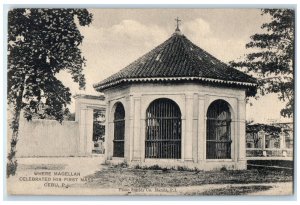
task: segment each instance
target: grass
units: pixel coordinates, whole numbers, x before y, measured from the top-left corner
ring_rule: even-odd
[[[179,166],[175,167],[175,166],[169,168],[158,166],[160,165],[145,166],[141,166],[137,164],[138,165],[134,166],[135,169],[150,170],[160,170],[166,172],[173,171],[171,170],[183,171],[198,172],[202,171],[196,168],[190,168],[183,166]],[[114,166],[117,167],[121,167],[119,166]],[[122,168],[122,165],[121,166]]]
[[[94,174],[89,176],[93,178],[93,181],[85,185],[89,187],[107,188],[116,187],[120,188],[133,187],[168,187],[191,186],[210,184],[238,184],[259,183],[282,182],[289,182],[293,181],[293,174],[288,170],[272,170],[266,169],[236,170],[210,171],[180,171],[170,170],[166,171],[160,170],[154,170],[134,169],[118,167],[110,167],[106,166],[103,170],[99,171]]]

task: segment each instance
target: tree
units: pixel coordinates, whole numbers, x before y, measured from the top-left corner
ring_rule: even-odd
[[[93,117],[93,141],[95,142],[99,140],[103,140],[104,142],[105,129],[105,125],[103,124],[105,121],[105,113],[101,110],[94,110]]]
[[[92,15],[85,9],[14,9],[8,12],[8,105],[12,111],[12,118],[10,125],[12,130],[11,145],[10,151],[8,155],[7,172],[8,177],[15,174],[17,166],[17,161],[15,158],[16,150],[16,146],[18,139],[19,121],[22,109],[24,112],[24,117],[31,121],[33,114],[38,112],[41,104],[44,106],[43,113],[38,114],[52,116],[61,123],[67,111],[66,107],[71,101],[71,94],[70,89],[64,86],[63,83],[56,78],[56,74],[63,70],[70,73],[74,81],[78,83],[80,88],[84,90],[85,84],[85,79],[82,72],[85,65],[85,60],[81,53],[79,46],[83,41],[83,37],[78,30],[77,25],[84,26],[89,25],[92,20]]]
[[[269,15],[271,22],[265,23],[261,26],[264,32],[259,34],[255,34],[251,37],[251,41],[246,46],[247,50],[249,48],[255,49],[255,51],[246,55],[245,61],[235,62],[231,62],[232,66],[244,69],[247,73],[251,73],[256,75],[258,79],[258,94],[263,95],[274,93],[278,94],[279,99],[286,102],[285,108],[281,110],[280,114],[285,117],[293,117],[294,99],[294,80],[293,75],[295,67],[295,14],[294,10],[286,9],[262,9],[262,15]]]

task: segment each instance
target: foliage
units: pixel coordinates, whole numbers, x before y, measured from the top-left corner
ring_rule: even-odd
[[[77,25],[84,26],[89,25],[92,20],[92,15],[85,9],[13,9],[8,12],[8,87],[8,103],[12,110],[13,119],[10,125],[13,131],[12,138],[12,142],[17,140],[21,110],[24,110],[24,117],[31,121],[33,115],[41,111],[40,115],[44,114],[53,117],[61,123],[68,111],[66,107],[71,101],[71,94],[70,89],[64,86],[62,82],[55,77],[60,71],[64,70],[70,73],[74,82],[78,83],[82,90],[85,86],[85,79],[82,71],[85,64],[85,60],[81,53],[79,46],[83,42],[83,37],[78,30]],[[14,156],[9,157],[8,167],[15,165]],[[16,143],[11,143],[11,154],[16,153]],[[40,109],[42,104],[44,109]],[[14,172],[7,175],[14,174]]]
[[[67,113],[65,117],[64,118],[65,120],[70,121],[75,121],[75,113],[69,113],[71,112]]]
[[[269,93],[273,93],[277,94],[279,99],[286,102],[285,108],[281,110],[281,115],[285,117],[293,117],[294,99],[294,80],[293,75],[295,67],[295,11],[288,9],[262,9],[262,15],[267,15],[271,17],[271,21],[263,24],[261,27],[264,33],[255,34],[251,36],[251,40],[246,46],[247,49],[254,49],[254,52],[247,54],[244,61],[236,62],[231,62],[232,66],[244,69],[248,73],[255,74],[258,79],[258,94],[265,95]]]
[[[262,130],[270,135],[276,136],[280,134],[281,130],[281,127],[273,125],[270,125],[257,123],[255,124],[246,125],[246,132],[249,133],[247,132],[251,133],[255,132],[256,133]]]
[[[97,120],[105,117],[105,113],[103,111],[99,110],[94,110],[93,117],[93,141],[103,140],[104,142],[105,129],[105,125],[103,125],[103,122],[105,121],[99,121]]]
[[[100,124],[99,123],[94,121],[93,124],[93,141],[103,140],[104,142],[105,126]]]
[[[64,113],[63,107],[70,103],[71,99],[71,94],[69,89],[64,86],[62,82],[57,79],[55,75],[62,70],[68,71],[72,76],[73,80],[79,84],[80,88],[84,88],[85,84],[84,76],[82,73],[85,61],[78,46],[82,43],[83,37],[80,33],[74,20],[77,17],[81,26],[87,25],[91,23],[92,17],[86,9],[15,9],[8,12],[8,52],[8,103],[14,103],[16,98],[21,95],[23,99],[21,107],[25,109],[25,118],[30,119],[32,113],[36,111],[40,103],[44,101],[46,106],[45,113],[56,118],[57,120],[62,121]]]
[[[31,113],[30,112],[30,116],[26,117],[26,112],[24,113],[25,117],[29,120],[36,119],[42,119],[51,120],[55,120],[55,116],[47,115],[49,114],[45,113],[45,107],[42,107]],[[64,116],[63,114],[63,119],[66,121],[75,121],[75,113],[71,113],[67,107],[64,107],[63,110]]]
[[[274,138],[279,138],[281,131],[284,131],[285,133],[285,130],[282,130],[281,127],[273,125],[261,124],[260,123],[252,124],[246,123],[246,131],[249,137],[250,136],[252,138],[254,145],[255,148],[258,148],[258,143],[260,142],[261,138],[261,137],[258,133],[260,132],[258,131],[263,131],[268,135],[273,137]]]

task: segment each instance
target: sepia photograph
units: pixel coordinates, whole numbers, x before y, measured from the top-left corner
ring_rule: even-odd
[[[7,33],[6,37],[7,63],[6,133],[5,168],[7,195],[72,196],[98,195],[103,196],[295,196],[294,128],[295,106],[295,21],[296,5],[269,6],[253,8],[211,8],[187,7],[179,8],[77,8],[11,7],[4,15],[7,20]]]

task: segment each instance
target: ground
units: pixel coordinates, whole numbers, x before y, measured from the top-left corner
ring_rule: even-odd
[[[290,166],[292,162],[284,164],[291,169],[248,166],[248,170],[234,171],[235,170],[207,171],[165,170],[158,167],[153,167],[150,169],[143,169],[129,168],[124,164],[116,166],[112,165],[104,165],[104,159],[101,155],[97,157],[77,157],[55,158],[19,158],[17,175],[7,179],[7,186],[8,192],[12,194],[47,194],[54,195],[58,194],[73,195],[157,195],[291,195],[293,192],[293,171]],[[251,161],[251,164],[257,164],[261,166],[262,162]]]

